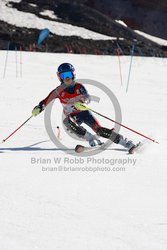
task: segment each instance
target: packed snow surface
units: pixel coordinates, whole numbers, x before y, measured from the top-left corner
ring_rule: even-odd
[[[61,62],[71,62],[76,69],[76,75],[78,79],[90,79],[99,82],[111,90],[119,102],[122,113],[122,123],[159,142],[159,145],[121,127],[120,133],[135,142],[144,141],[143,146],[138,154],[128,155],[119,145],[113,144],[106,150],[92,156],[86,157],[70,155],[77,143],[88,144],[77,140],[67,134],[62,124],[62,107],[59,100],[55,100],[52,110],[52,122],[54,133],[58,136],[57,125],[60,129],[60,142],[70,149],[65,151],[56,147],[49,137],[44,125],[45,112],[31,119],[19,130],[4,143],[0,144],[0,250],[53,250],[57,249],[64,250],[159,250],[167,250],[167,202],[166,198],[167,182],[166,152],[167,144],[166,126],[167,122],[166,112],[167,102],[167,76],[166,72],[167,60],[163,59],[134,57],[133,60],[128,92],[126,90],[130,61],[130,57],[120,57],[123,85],[121,85],[118,57],[85,55],[34,53],[10,51],[8,55],[6,51],[0,51],[0,107],[1,111],[0,128],[0,140],[5,139],[31,115],[31,110],[59,84],[56,74],[57,68]],[[115,120],[115,114],[113,104],[103,89],[86,83],[89,80],[85,80],[85,86],[91,95],[99,101],[92,101],[89,106],[99,112]],[[99,116],[95,115],[102,125],[110,128],[114,127],[113,123]],[[7,62],[6,72],[4,68],[6,58]]]

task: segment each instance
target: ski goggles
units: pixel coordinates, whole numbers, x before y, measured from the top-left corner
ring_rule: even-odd
[[[64,79],[69,78],[73,78],[74,76],[72,72],[70,71],[66,72],[60,73],[60,78],[64,80]]]

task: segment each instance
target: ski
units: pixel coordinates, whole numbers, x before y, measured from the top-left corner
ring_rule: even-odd
[[[77,146],[76,144],[75,151],[77,153],[90,152],[95,150],[98,149],[104,149],[104,144],[100,145],[97,145],[93,147],[84,146],[79,144]],[[140,149],[143,144],[144,143],[140,142],[138,143],[132,148],[128,151],[127,150],[128,154],[132,154],[140,152]]]
[[[100,145],[97,145],[93,147],[89,147],[78,144],[77,146],[76,144],[75,151],[76,153],[89,152],[94,151],[94,150],[103,148],[104,144]]]

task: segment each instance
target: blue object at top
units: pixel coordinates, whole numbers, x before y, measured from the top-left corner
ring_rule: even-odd
[[[46,28],[42,30],[41,31],[38,38],[37,45],[40,45],[44,40],[45,39],[48,37],[49,33],[50,32],[48,28]]]

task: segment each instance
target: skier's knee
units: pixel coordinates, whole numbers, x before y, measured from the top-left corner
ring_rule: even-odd
[[[86,131],[87,130],[83,127],[78,125],[74,122],[68,117],[66,117],[63,121],[63,122],[67,129],[71,131],[71,132],[76,134],[77,136],[82,137],[85,135]]]

